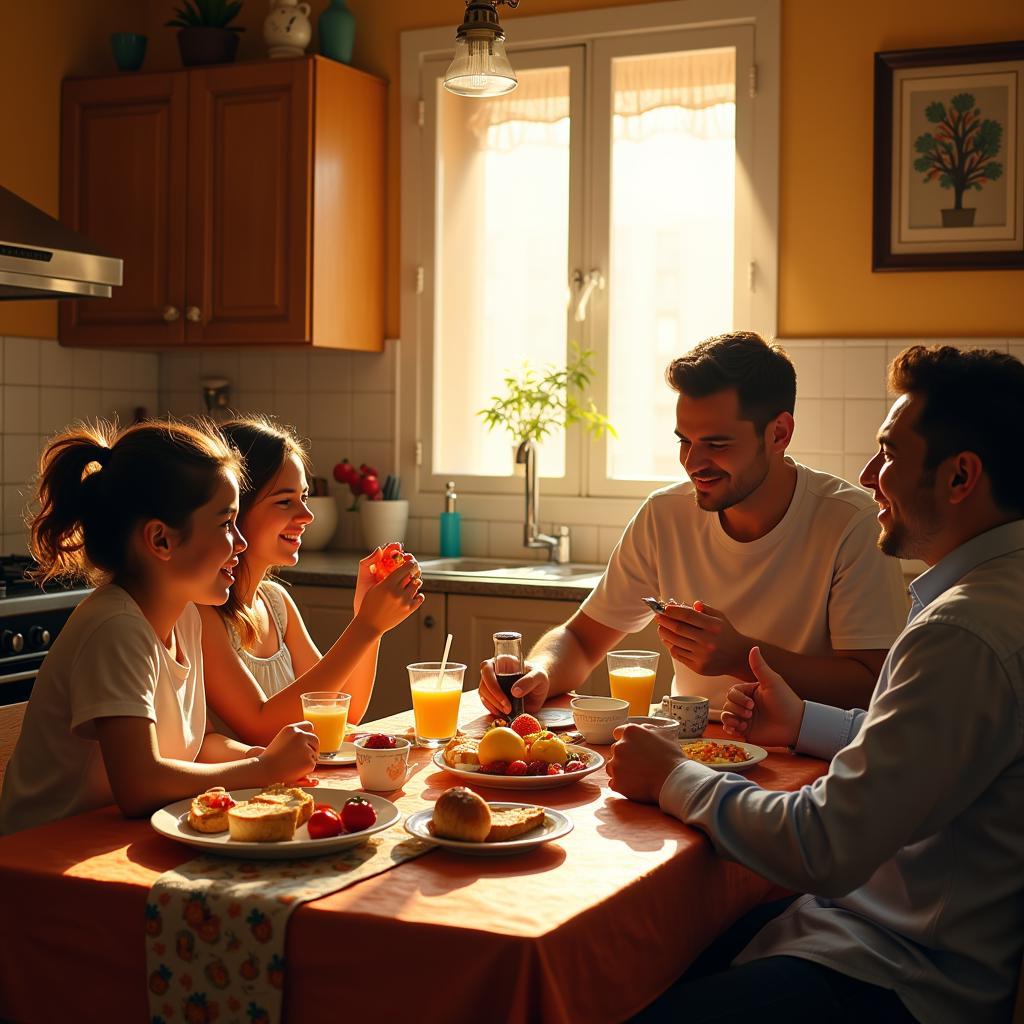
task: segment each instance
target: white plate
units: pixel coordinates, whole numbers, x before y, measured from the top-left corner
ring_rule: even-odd
[[[543,708],[533,714],[546,729],[554,729],[574,726],[574,720],[571,709],[565,708]]]
[[[453,768],[446,764],[443,758],[443,750],[437,750],[433,756],[433,762],[437,767],[454,775],[463,781],[474,782],[482,786],[501,789],[528,789],[539,790],[560,787],[580,780],[600,769],[604,764],[604,757],[597,752],[584,747],[570,744],[567,750],[581,755],[586,765],[584,769],[576,772],[550,776],[499,776],[461,768]]]
[[[356,762],[356,748],[354,743],[350,742],[343,742],[336,757],[332,758],[322,758],[318,756],[317,767],[333,767],[354,765]]]
[[[736,763],[720,764],[707,764],[706,766],[713,769],[723,771],[743,771],[762,761],[767,757],[768,753],[764,748],[752,744],[731,740],[719,740],[708,738],[704,738],[679,740],[681,747],[692,743],[701,742],[714,743],[720,745],[729,744],[744,749],[749,755],[748,760]],[[695,763],[705,763],[699,761]]]
[[[480,856],[500,856],[524,852],[566,835],[573,830],[573,823],[567,816],[556,810],[544,808],[545,818],[542,824],[529,832],[510,840],[489,843],[485,842],[478,843],[452,840],[435,836],[429,831],[427,824],[432,817],[433,809],[429,808],[409,815],[405,822],[405,828],[412,835],[458,853]],[[506,802],[489,802],[489,807],[496,810],[536,805]]]
[[[312,796],[315,802],[329,804],[339,810],[354,794],[369,800],[377,815],[377,822],[371,827],[356,833],[346,833],[336,837],[314,840],[309,838],[307,825],[299,826],[292,840],[277,842],[243,842],[229,840],[229,833],[206,834],[195,831],[188,823],[189,799],[179,801],[155,812],[150,819],[153,829],[162,835],[210,853],[257,859],[283,859],[323,855],[362,843],[370,836],[395,824],[401,816],[397,806],[388,800],[371,793],[337,789],[318,788],[303,790]],[[248,799],[261,790],[252,788],[232,791],[231,796],[238,802]]]

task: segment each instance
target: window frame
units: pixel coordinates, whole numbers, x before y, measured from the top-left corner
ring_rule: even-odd
[[[588,66],[596,49],[617,48],[616,40],[639,34],[711,31],[706,38],[722,39],[721,29],[747,28],[753,60],[745,70],[737,48],[737,96],[745,87],[754,101],[748,126],[754,182],[749,213],[750,259],[753,269],[749,327],[771,337],[776,334],[778,289],[778,217],[780,0],[669,0],[665,2],[572,13],[507,18],[507,50],[515,67],[516,51],[583,46]],[[426,129],[427,98],[420,90],[425,66],[451,60],[457,9],[448,27],[403,32],[401,38],[400,121],[401,144],[400,305],[401,340],[396,415],[397,466],[405,482],[413,516],[435,516],[446,475],[429,473],[431,397],[423,391],[432,374],[432,354],[423,343],[425,326],[435,314],[431,287],[434,235],[423,222],[433,216],[435,166],[430,166],[435,146]],[[577,427],[566,433],[566,479],[542,481],[543,522],[568,521],[580,524],[625,522],[636,508],[636,501],[665,482],[608,480],[605,441],[594,441]],[[459,481],[460,507],[472,518],[518,521],[521,517],[521,479],[466,476]],[[595,349],[599,377],[594,395],[603,409],[608,349],[594,342],[607,327],[606,303],[601,299],[591,305],[592,314],[582,326],[581,345]],[[600,262],[589,216],[581,225],[570,225],[570,249],[581,239],[583,248],[567,266],[607,266],[607,238]],[[589,167],[598,132],[589,131],[595,119],[589,113],[572,144],[586,146]],[[591,75],[585,104],[593,112],[596,84]],[[592,180],[585,182],[590,203],[597,202]],[[666,444],[671,443],[670,424],[666,424]],[[737,141],[741,130],[738,102]],[[564,486],[576,474],[575,486]]]

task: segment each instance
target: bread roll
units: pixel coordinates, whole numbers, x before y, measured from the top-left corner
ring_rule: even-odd
[[[230,808],[227,815],[231,840],[249,842],[278,842],[292,839],[295,833],[297,812],[296,808],[272,802],[259,803],[252,801],[247,801]]]
[[[450,740],[443,752],[443,758],[448,767],[465,767],[469,765],[479,765],[480,763],[477,752],[479,741],[470,737],[459,735]]]
[[[206,834],[213,834],[228,831],[227,807],[216,808],[209,805],[211,798],[221,802],[228,795],[223,787],[213,787],[193,798],[188,815],[188,823],[194,830]]]
[[[491,812],[486,802],[477,794],[465,787],[455,787],[444,792],[435,803],[431,824],[431,831],[439,837],[462,841],[477,842],[485,841],[491,829]]]

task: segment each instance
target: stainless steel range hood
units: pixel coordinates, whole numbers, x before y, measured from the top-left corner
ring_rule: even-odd
[[[111,297],[112,287],[122,285],[122,260],[101,251],[92,243],[9,191],[0,186],[0,300],[25,299]]]

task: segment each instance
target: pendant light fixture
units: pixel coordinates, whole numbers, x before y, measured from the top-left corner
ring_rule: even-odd
[[[445,75],[443,85],[448,91],[461,96],[484,98],[506,94],[517,87],[517,78],[507,57],[504,45],[505,34],[499,22],[496,7],[503,2],[512,9],[518,6],[520,0],[466,0],[466,10],[463,22],[458,28],[454,58]]]

